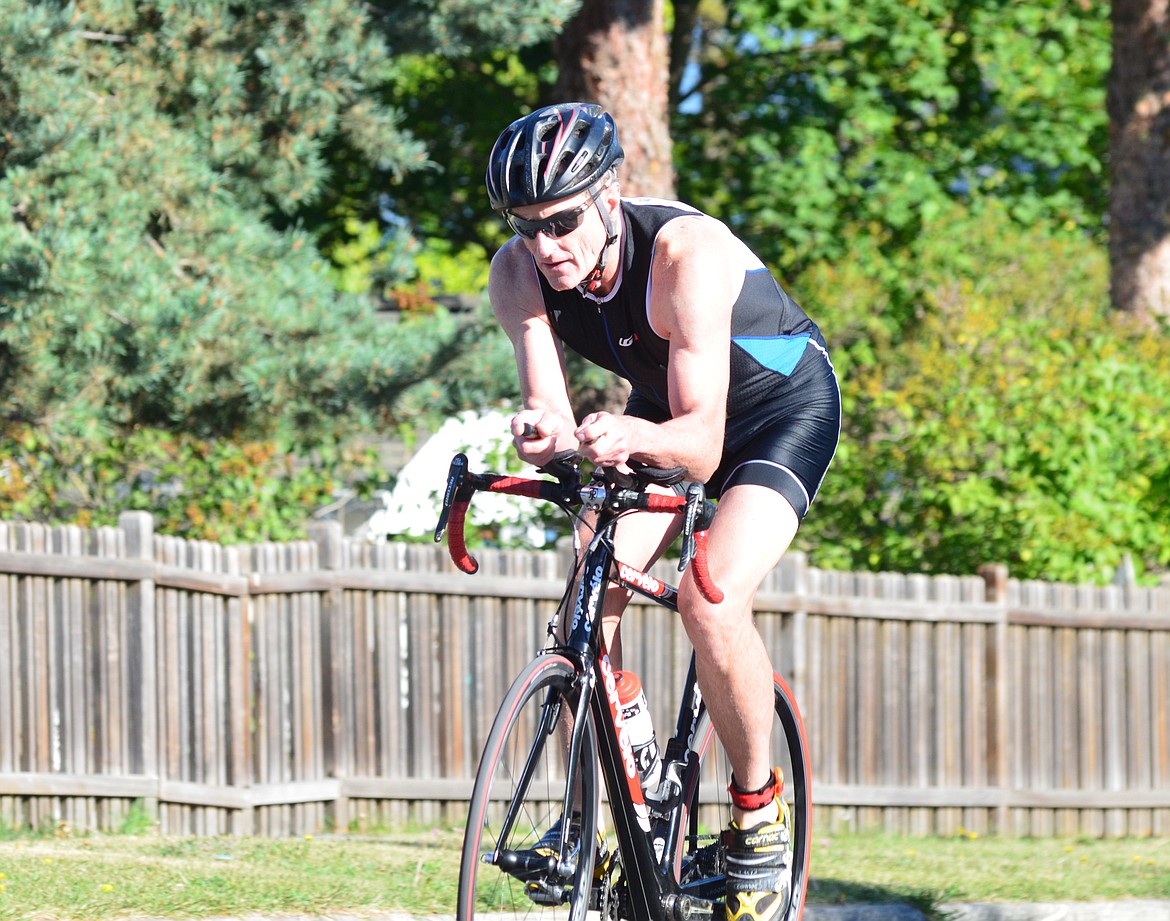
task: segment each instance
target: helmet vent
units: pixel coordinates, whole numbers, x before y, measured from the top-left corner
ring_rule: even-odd
[[[511,164],[507,180],[507,188],[522,194],[528,184],[525,171],[524,164],[518,161],[516,161]]]
[[[563,177],[572,163],[572,156],[567,152],[561,155],[554,164],[549,176],[550,184]]]

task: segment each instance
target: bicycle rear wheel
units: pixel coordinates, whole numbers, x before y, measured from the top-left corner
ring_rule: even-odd
[[[702,707],[692,747],[699,757],[700,770],[693,773],[691,783],[683,792],[682,835],[674,863],[675,876],[685,892],[721,902],[724,896],[723,861],[718,835],[730,816],[730,763],[714,731],[707,709]],[[782,769],[784,778],[784,797],[790,809],[792,845],[792,881],[789,905],[782,917],[785,921],[800,921],[807,893],[812,807],[809,750],[802,720],[791,690],[783,678],[774,674],[775,715],[772,734],[772,763]],[[700,824],[700,809],[707,813],[708,823]]]
[[[557,724],[572,715],[577,697],[575,666],[563,656],[551,654],[538,657],[525,668],[507,693],[488,736],[473,788],[462,853],[457,906],[458,921],[487,916],[553,918],[584,921],[594,869],[597,816],[598,775],[595,731],[590,720],[583,729],[580,754],[570,772],[578,790],[580,849],[559,868],[555,859],[537,860],[533,853],[542,835],[562,817],[566,781],[566,746]]]

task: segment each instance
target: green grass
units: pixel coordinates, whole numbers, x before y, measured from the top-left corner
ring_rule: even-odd
[[[865,834],[816,839],[812,855],[810,897],[814,902],[906,902],[927,910],[946,902],[991,901],[1087,901],[1139,899],[1170,899],[1170,838],[1103,839],[919,838]]]
[[[332,836],[287,840],[223,838],[165,838],[149,834],[54,838],[48,835],[11,836],[0,842],[0,919],[110,919],[133,916],[188,918],[252,914],[311,914],[407,911],[416,914],[452,913],[461,833],[452,829],[362,837]],[[907,902],[933,914],[938,904],[953,901],[1046,901],[1151,898],[1170,899],[1170,839],[1074,840],[970,838],[928,839],[865,834],[818,838],[813,846],[811,900],[820,903]]]
[[[408,909],[420,913],[452,912],[460,833],[438,832],[426,835],[390,836],[361,840],[331,839],[161,838],[157,836],[97,836],[67,839],[33,838],[0,842],[0,918],[103,919],[130,915],[184,918],[262,913],[322,914],[342,910],[369,912]]]

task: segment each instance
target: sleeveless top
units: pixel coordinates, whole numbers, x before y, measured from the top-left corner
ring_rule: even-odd
[[[651,269],[657,235],[669,221],[703,215],[699,210],[682,203],[643,198],[622,199],[623,244],[618,275],[612,291],[600,298],[576,288],[559,293],[536,271],[548,319],[555,334],[580,356],[623,377],[633,386],[630,412],[659,422],[670,418],[667,382],[669,341],[658,335],[650,323]],[[730,372],[724,452],[737,450],[762,428],[793,410],[803,377],[833,372],[819,328],[778,284],[758,257],[740,242],[744,283],[732,310]]]

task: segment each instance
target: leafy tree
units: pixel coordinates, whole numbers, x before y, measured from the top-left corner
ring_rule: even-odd
[[[562,28],[581,0],[490,1],[486,0],[383,0],[364,4],[389,51],[388,78],[377,87],[379,98],[402,118],[401,124],[426,145],[425,168],[389,173],[371,168],[342,149],[334,151],[334,179],[317,202],[296,212],[295,219],[311,231],[339,270],[346,289],[395,299],[398,293],[480,293],[476,275],[457,268],[477,259],[486,270],[488,254],[504,240],[503,233],[485,213],[481,176],[490,146],[503,124],[539,94],[539,81],[551,79],[549,67],[532,50]],[[442,270],[419,273],[418,256]],[[409,265],[390,263],[396,252],[409,254]],[[448,259],[455,263],[454,277],[447,277]]]
[[[1059,238],[1019,228],[1000,205],[973,216],[957,206],[940,215],[889,269],[919,277],[921,294],[913,332],[895,347],[882,313],[888,295],[852,263],[816,265],[799,280],[799,292],[817,303],[843,385],[845,429],[837,457],[800,538],[819,563],[835,567],[969,574],[985,562],[1006,562],[1016,576],[1064,580],[1108,580],[1127,552],[1145,573],[1166,572],[1170,564],[1170,358],[1157,332],[1109,311],[1104,247],[1073,236]]]
[[[436,53],[446,57],[457,57],[492,49],[523,48],[546,40],[562,28],[579,7],[581,0],[380,0],[370,5],[380,11],[383,26],[397,53]]]
[[[564,66],[557,64],[550,39],[580,4],[577,0],[565,3],[546,2],[532,5],[524,17],[513,17],[514,7],[492,5],[494,26],[437,31],[427,53],[399,55],[392,103],[405,113],[405,123],[415,136],[426,140],[432,167],[406,176],[385,198],[394,212],[410,216],[410,228],[419,241],[416,286],[390,292],[399,303],[426,305],[437,294],[480,294],[485,290],[489,257],[511,235],[502,222],[488,210],[482,181],[491,144],[505,124],[541,103],[560,97],[552,88]],[[475,329],[474,344],[434,379],[423,382],[402,397],[401,408],[408,417],[427,420],[427,427],[435,427],[444,413],[519,397],[510,345],[490,316],[478,313],[467,328]],[[624,405],[625,391],[610,374],[570,356],[576,405],[589,409]],[[415,23],[432,4],[416,4],[411,15]],[[468,3],[460,9],[464,14],[480,5]],[[456,42],[442,37],[454,34],[464,36]],[[623,122],[623,144],[629,135]]]
[[[489,254],[507,239],[506,227],[488,209],[483,176],[491,146],[502,128],[529,107],[539,95],[542,81],[551,77],[555,69],[529,48],[522,52],[496,51],[473,56],[449,57],[435,54],[408,56],[398,61],[395,99],[414,135],[425,140],[433,167],[413,173],[393,188],[390,200],[395,211],[410,216],[412,230],[419,235],[425,252],[449,245],[453,255],[468,250],[478,254],[486,270]],[[447,283],[442,290],[449,293],[482,292],[487,285],[464,289]]]
[[[139,428],[101,440],[47,433],[25,426],[7,426],[0,463],[0,516],[10,519],[71,522],[85,527],[114,526],[123,511],[142,510],[152,512],[158,533],[228,543],[303,538],[310,512],[331,505],[341,484],[359,496],[369,496],[382,477],[374,452],[356,446],[322,445],[310,454],[294,454],[273,440],[209,439],[152,428]]]
[[[769,0],[738,4],[674,4],[679,24],[700,37],[698,80],[673,62],[680,91],[674,132],[684,195],[724,217],[792,281],[793,287],[827,331],[844,384],[847,428],[838,457],[801,539],[820,565],[968,573],[985,561],[1006,560],[1017,575],[1075,579],[1107,579],[1126,551],[1150,574],[1167,568],[1166,443],[1167,369],[1152,335],[1107,317],[1102,236],[1106,123],[1101,104],[1109,55],[1107,14],[1087,5],[941,2],[852,4]],[[511,87],[535,100],[540,87],[524,81],[534,55],[509,58]],[[437,98],[456,82],[429,89]]]
[[[682,195],[726,216],[769,262],[790,274],[821,259],[847,259],[859,231],[887,251],[909,244],[952,200],[978,205],[988,197],[1006,201],[1014,218],[1026,226],[1041,222],[1100,235],[1107,194],[1102,178],[1108,135],[1103,106],[1105,75],[1110,62],[1108,6],[1042,0],[1021,4],[997,0],[925,0],[910,4],[895,0],[751,0],[733,5],[724,27],[714,30],[698,61],[699,75],[676,116],[675,135],[680,151]]]

